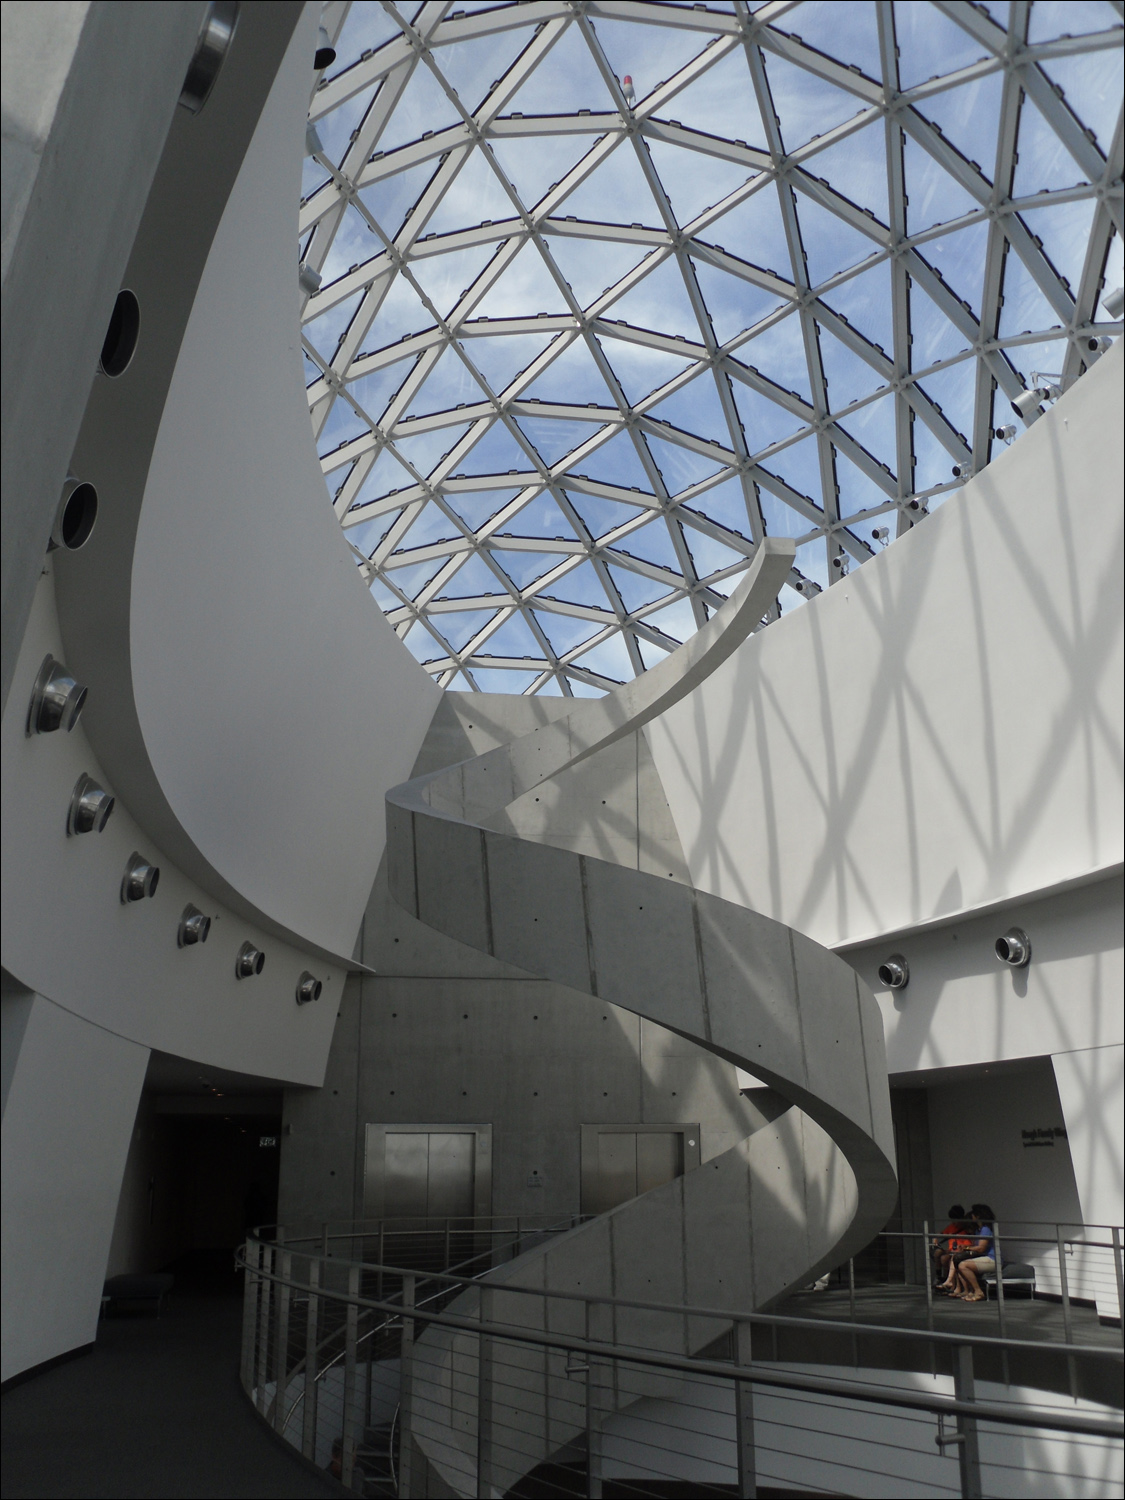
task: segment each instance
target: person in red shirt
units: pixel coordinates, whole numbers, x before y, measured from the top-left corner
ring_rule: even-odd
[[[948,1211],[948,1223],[938,1236],[931,1241],[931,1251],[935,1280],[935,1289],[952,1290],[951,1263],[955,1254],[969,1249],[973,1241],[964,1206],[956,1202]]]

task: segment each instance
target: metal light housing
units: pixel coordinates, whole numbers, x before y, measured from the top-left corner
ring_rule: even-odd
[[[178,946],[182,948],[207,942],[212,920],[190,902],[182,912],[177,939]]]
[[[146,859],[138,852],[134,851],[127,864],[121,884],[120,899],[123,904],[134,903],[154,896],[159,882],[160,870]]]
[[[48,544],[48,551],[59,549],[75,551],[81,548],[92,534],[98,515],[98,494],[94,485],[70,475],[66,479],[56,512]]]
[[[26,724],[27,735],[53,732],[61,728],[71,731],[79,719],[87,697],[87,688],[77,682],[64,665],[48,654],[37,675],[30,701]]]
[[[262,973],[265,962],[265,953],[250,942],[245,940],[240,948],[236,959],[235,972],[236,978],[240,980],[255,977]]]
[[[1017,927],[1012,927],[994,942],[996,957],[1011,968],[1023,968],[1029,963],[1031,955],[1031,942],[1025,931]]]
[[[910,974],[907,958],[900,954],[891,954],[878,968],[878,976],[880,983],[889,989],[901,989],[906,987],[909,982]]]
[[[71,836],[93,832],[102,833],[114,809],[116,799],[99,784],[83,772],[75,784],[69,805],[67,821],[67,835]]]
[[[321,996],[323,986],[321,980],[306,970],[299,978],[296,990],[296,1004],[301,1005],[317,1001]]]

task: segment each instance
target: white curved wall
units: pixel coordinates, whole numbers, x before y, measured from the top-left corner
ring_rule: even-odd
[[[403,646],[362,583],[325,493],[304,397],[294,241],[316,15],[310,7],[300,23],[262,116],[212,246],[180,352],[145,489],[133,565],[130,637],[134,696],[148,756],[168,804],[206,861],[255,907],[294,933],[338,954],[350,955],[383,848],[383,792],[407,777],[440,692]]]
[[[851,944],[1058,885],[1115,866],[1122,858],[1122,352],[1121,341],[1040,421],[930,518],[847,579],[754,637],[690,697],[649,728],[650,740],[696,885],[797,927],[828,946]]]

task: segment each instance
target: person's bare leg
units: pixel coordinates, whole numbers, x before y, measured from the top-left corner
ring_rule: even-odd
[[[964,1299],[976,1301],[984,1300],[984,1293],[982,1289],[975,1269],[970,1262],[965,1262],[960,1269],[960,1275],[968,1288]]]

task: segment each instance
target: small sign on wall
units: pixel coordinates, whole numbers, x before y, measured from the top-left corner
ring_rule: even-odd
[[[260,1148],[276,1148],[278,1143],[277,1137],[272,1135],[264,1135],[259,1137],[259,1144]]]
[[[1035,1147],[1054,1147],[1056,1138],[1066,1139],[1066,1130],[1061,1126],[1043,1128],[1025,1129],[1021,1130],[1022,1143],[1024,1148]]]

